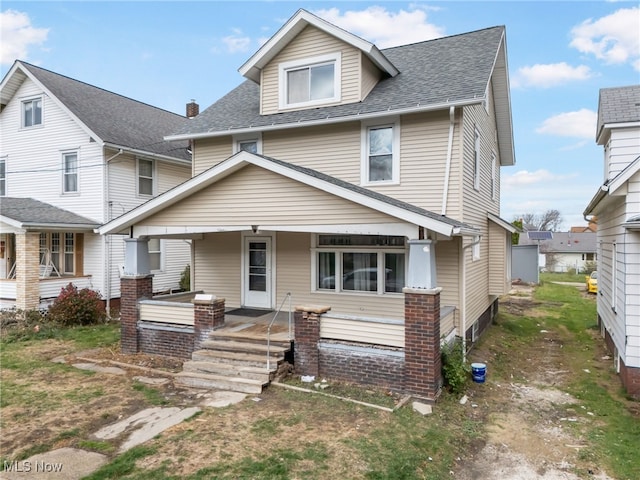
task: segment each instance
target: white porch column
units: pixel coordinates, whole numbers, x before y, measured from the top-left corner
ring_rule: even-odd
[[[431,240],[421,240],[415,239],[408,241],[409,247],[408,281],[407,287],[415,289],[432,289],[437,287],[435,247],[435,243]]]
[[[125,254],[124,275],[133,277],[149,275],[150,271],[149,262],[148,244],[149,238],[124,238],[125,246]]]

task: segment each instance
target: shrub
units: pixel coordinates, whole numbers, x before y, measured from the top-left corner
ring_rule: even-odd
[[[98,323],[104,320],[106,316],[99,293],[95,291],[85,288],[80,290],[70,282],[67,286],[62,288],[60,293],[48,311],[48,315],[51,320],[62,325],[86,325]]]
[[[445,384],[453,394],[459,394],[463,392],[465,384],[469,377],[470,369],[464,360],[462,341],[458,340],[451,344],[443,346],[441,351],[442,367],[442,372]]]
[[[191,266],[187,265],[181,274],[179,284],[180,289],[184,291],[189,291],[191,290],[190,285],[190,267]]]

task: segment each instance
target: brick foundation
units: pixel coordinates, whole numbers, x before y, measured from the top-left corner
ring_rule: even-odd
[[[336,342],[320,342],[319,349],[319,373],[322,378],[330,378],[336,380],[355,383],[361,385],[384,388],[399,392],[403,391],[404,365],[404,354],[400,349],[392,350],[372,347],[366,344],[357,345],[334,341]]]
[[[138,333],[137,329],[138,319],[138,301],[144,298],[148,299],[152,297],[153,275],[146,275],[144,276],[130,276],[121,278],[121,303],[120,308],[121,330],[121,349],[123,353],[130,354],[138,353]]]
[[[629,367],[625,365],[624,361],[620,358],[619,375],[622,383],[628,395],[629,395],[640,400],[640,368],[636,367]],[[608,350],[613,354],[615,354],[616,350],[615,344],[608,331],[604,328],[604,340]],[[598,325],[602,328],[602,319],[598,315]]]
[[[420,289],[407,288],[403,290],[405,301],[405,354],[404,391],[434,402],[440,394],[442,384],[440,342],[440,288],[430,289]]]
[[[201,342],[208,338],[209,333],[225,324],[225,298],[215,298],[210,295],[199,295],[193,300],[194,308],[194,327],[192,343],[193,350],[198,349]]]
[[[190,358],[194,348],[194,329],[190,327],[176,326],[172,325],[147,322],[139,322],[137,325],[137,341],[138,351],[146,354],[157,355],[188,359]]]

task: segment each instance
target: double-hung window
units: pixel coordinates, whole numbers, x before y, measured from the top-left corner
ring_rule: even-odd
[[[6,158],[2,157],[0,157],[0,196],[6,196]]]
[[[316,291],[352,293],[374,293],[378,294],[401,293],[405,283],[405,237],[368,235],[318,235],[314,266],[315,276],[314,283]]]
[[[325,55],[279,64],[280,88],[280,108],[313,106],[340,101],[341,53]]]
[[[138,191],[138,195],[150,196],[154,195],[154,163],[152,160],[138,159],[137,162]]]
[[[362,145],[363,149],[362,162],[362,184],[387,183],[397,183],[399,180],[399,126],[397,121],[392,123],[376,125],[363,125],[362,136]]]
[[[22,101],[22,127],[27,128],[37,126],[42,124],[42,97],[37,97]]]
[[[149,262],[149,266],[151,271],[155,271],[162,270],[162,247],[161,240],[157,238],[151,238],[148,243]]]
[[[78,193],[78,152],[68,152],[62,154],[63,172],[63,193]]]
[[[498,174],[497,161],[495,153],[492,153],[491,164],[491,199],[495,201],[497,198],[497,184],[498,180],[497,175]]]
[[[40,261],[42,271],[46,271],[49,275],[54,274],[54,267],[57,272],[62,275],[72,275],[76,273],[76,263],[77,235],[71,232],[42,232],[39,239]]]
[[[474,145],[474,158],[473,181],[474,189],[478,190],[480,189],[481,167],[481,156],[480,133],[476,128],[475,132]]]

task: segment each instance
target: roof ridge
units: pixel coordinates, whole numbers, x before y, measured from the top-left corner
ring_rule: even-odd
[[[496,25],[491,27],[487,27],[468,32],[463,32],[455,34],[447,35],[431,39],[409,43],[380,49],[381,52],[384,53],[390,50],[417,45],[451,39],[456,37],[465,36],[472,34],[478,33],[489,30],[498,29],[506,30],[506,25]]]

